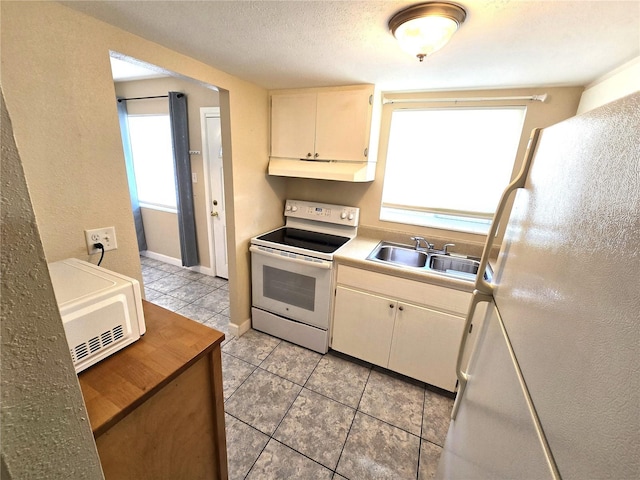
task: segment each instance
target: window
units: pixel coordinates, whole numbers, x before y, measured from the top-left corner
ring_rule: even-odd
[[[510,180],[523,126],[526,107],[493,107],[461,108],[396,109],[391,114],[390,128],[380,218],[389,221],[476,233],[487,233],[501,194]]]
[[[175,212],[177,207],[176,198],[175,176],[173,158],[171,135],[170,120],[168,115],[129,115],[128,120],[135,175],[139,202],[144,206],[153,208],[166,209]]]

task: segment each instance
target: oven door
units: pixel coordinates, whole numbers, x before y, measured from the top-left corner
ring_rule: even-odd
[[[253,306],[290,319],[298,321],[327,330],[329,325],[332,273],[332,262],[313,258],[260,246],[251,245],[250,249],[252,260],[252,300]]]

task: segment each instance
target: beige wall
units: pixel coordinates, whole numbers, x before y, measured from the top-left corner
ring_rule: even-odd
[[[287,198],[326,202],[360,207],[360,229],[368,227],[378,230],[398,232],[405,232],[407,239],[411,235],[421,235],[438,245],[447,241],[476,244],[484,244],[485,236],[389,222],[379,220],[384,172],[386,161],[387,139],[392,105],[385,105],[383,109],[376,177],[373,182],[361,184],[319,180],[291,178],[287,179]],[[583,87],[572,87],[570,88],[542,88],[448,92],[426,92],[410,94],[417,98],[443,98],[536,95],[546,93],[550,96],[545,103],[537,102],[526,102],[527,112],[514,172],[514,176],[519,171],[531,130],[537,127],[545,127],[575,115]],[[458,106],[478,106],[481,102],[457,102]],[[509,102],[492,102],[491,105],[513,105]],[[445,106],[454,104],[440,102],[432,105]],[[420,105],[429,106],[428,102]],[[384,94],[393,97],[391,93]]]
[[[3,99],[1,124],[2,128],[1,185],[2,208],[1,231],[1,329],[2,399],[1,403],[2,479],[69,478],[103,479],[97,452],[57,306],[20,159],[14,143],[10,122]]]
[[[160,210],[141,207],[141,213],[144,226],[147,248],[147,252],[151,252],[180,260],[181,258],[181,252],[177,214]]]
[[[115,82],[115,92],[119,97],[132,98],[150,96],[166,95],[168,91],[178,91],[186,94],[187,98],[189,141],[189,149],[202,152],[202,140],[200,118],[200,107],[219,107],[219,96],[218,91],[212,88],[206,88],[198,83],[180,78],[170,77],[163,78],[121,82]],[[200,155],[191,155],[191,162],[192,172],[196,174],[197,182],[192,184],[193,190],[199,265],[210,268],[212,267],[209,251],[209,242],[207,222],[209,211],[206,201],[203,158],[201,153]],[[176,222],[176,229],[164,232],[165,236],[176,234],[174,238],[158,238],[153,232],[162,232],[159,225],[148,225],[146,219],[152,220],[158,218],[164,221],[169,221],[169,214],[161,215],[152,215],[147,211],[144,225],[146,234],[148,226],[152,236],[151,241],[147,234],[147,243],[150,251],[167,255],[166,251],[158,251],[151,247],[150,243],[157,246],[161,242],[166,245],[178,243],[177,255],[172,255],[180,260],[179,237]],[[127,101],[128,114],[168,114],[168,98]],[[177,222],[177,215],[174,213],[174,221]]]
[[[52,2],[21,2],[1,1],[2,82],[8,110],[12,117],[17,146],[21,154],[47,261],[71,257],[87,259],[83,229],[115,225],[119,249],[106,253],[104,267],[142,280],[133,221],[129,199],[109,58],[111,50],[219,88],[225,157],[225,181],[229,245],[231,321],[236,324],[244,322],[250,316],[250,269],[248,246],[250,237],[281,224],[284,193],[284,181],[266,176],[268,153],[268,99],[266,90],[183,55]]]

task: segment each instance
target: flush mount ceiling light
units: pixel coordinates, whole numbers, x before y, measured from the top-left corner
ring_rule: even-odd
[[[404,50],[418,57],[421,62],[429,55],[443,47],[467,17],[464,8],[454,4],[441,2],[430,2],[415,5],[398,12],[389,20],[389,29]]]

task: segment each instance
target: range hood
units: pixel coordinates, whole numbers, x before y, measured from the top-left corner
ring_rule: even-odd
[[[352,182],[369,182],[374,180],[375,174],[376,162],[329,161],[313,161],[297,159],[274,157],[270,157],[268,171],[269,175],[291,177],[319,179]]]

